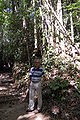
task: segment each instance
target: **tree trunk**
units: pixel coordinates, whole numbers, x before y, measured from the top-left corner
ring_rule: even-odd
[[[27,33],[26,26],[27,28],[26,21],[26,20],[24,16],[23,17],[23,24],[24,36],[24,43],[26,47],[25,49],[28,49],[26,51],[28,52],[26,53],[25,54],[28,59],[28,63],[30,64],[30,57],[28,44]]]
[[[15,4],[14,0],[12,0],[12,11],[13,15],[15,11]]]
[[[71,35],[72,43],[74,43],[74,33],[73,26],[72,13],[70,11],[70,16],[71,28]],[[75,57],[75,53],[74,48],[72,45],[72,49],[73,59]]]
[[[35,44],[35,48],[36,50],[38,45],[37,42],[38,42],[37,39],[37,35],[36,22],[36,18],[35,14],[36,10],[35,5],[35,0],[33,0],[33,7],[34,19],[34,36]]]
[[[63,23],[62,12],[61,0],[58,0],[57,5],[57,15],[60,22],[63,27]],[[60,31],[60,34],[58,33],[61,39],[62,39],[61,42],[61,46],[60,46],[62,50],[62,55],[65,51],[64,38],[62,33]]]

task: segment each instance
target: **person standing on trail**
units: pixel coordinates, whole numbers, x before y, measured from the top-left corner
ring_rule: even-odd
[[[41,80],[43,76],[44,81],[46,79],[43,68],[40,66],[40,59],[38,58],[36,58],[34,62],[35,62],[35,66],[30,69],[30,73],[28,85],[29,91],[29,106],[27,111],[33,111],[34,110],[35,102],[34,100],[35,94],[36,91],[38,98],[38,103],[37,108],[38,112],[40,112],[42,107],[42,99],[41,86]]]

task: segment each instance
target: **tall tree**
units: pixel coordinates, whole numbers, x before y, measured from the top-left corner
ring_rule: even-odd
[[[14,0],[10,0],[12,1],[12,12],[14,15],[15,9],[15,4]]]
[[[36,23],[36,15],[35,17],[36,9],[35,0],[33,0],[33,9],[34,21],[34,34],[35,46],[35,50],[37,47],[37,43],[38,45],[37,40],[37,36]]]

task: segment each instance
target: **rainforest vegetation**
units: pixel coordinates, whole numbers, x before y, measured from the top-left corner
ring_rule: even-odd
[[[1,120],[21,120],[26,119],[31,120],[30,117],[24,115],[22,119],[18,116],[24,114],[25,114],[25,110],[26,102],[20,104],[21,106],[16,107],[22,94],[24,94],[27,87],[29,72],[30,68],[34,65],[34,61],[35,57],[41,58],[41,64],[45,70],[46,77],[48,78],[48,81],[42,81],[43,107],[41,115],[49,116],[49,118],[45,118],[39,119],[40,120],[80,120],[80,0],[0,0],[0,100],[0,107],[1,105],[0,112]],[[38,120],[38,119],[31,118],[35,120]],[[14,111],[11,113],[10,115],[10,111]],[[49,104],[49,106],[46,105]],[[2,114],[5,113],[5,115]],[[17,110],[17,115],[16,113]]]

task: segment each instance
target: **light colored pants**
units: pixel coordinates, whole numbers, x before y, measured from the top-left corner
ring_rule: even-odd
[[[37,108],[38,110],[41,109],[42,105],[42,95],[41,90],[42,92],[41,87],[41,82],[35,83],[31,82],[30,84],[29,97],[29,108],[30,110],[34,110],[35,102],[34,100],[35,94],[36,91],[38,98],[38,103]]]

